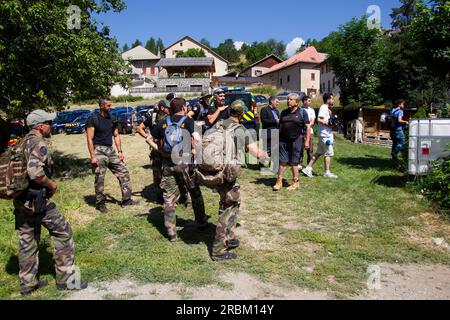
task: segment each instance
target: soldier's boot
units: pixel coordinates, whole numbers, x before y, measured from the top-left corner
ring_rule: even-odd
[[[124,208],[128,206],[134,206],[139,205],[139,202],[131,199],[127,199],[129,200],[122,201],[121,207]]]
[[[233,240],[228,240],[227,243],[227,249],[230,250],[238,248],[240,245],[240,241],[236,239],[231,239]]]
[[[33,287],[29,288],[22,288],[20,292],[22,296],[27,296],[40,289],[48,285],[48,281],[46,280],[41,280],[43,281],[39,281],[37,285]]]
[[[273,191],[280,191],[282,189],[283,185],[283,179],[279,177],[278,176],[275,186],[273,187]]]
[[[237,254],[232,252],[227,252],[221,255],[214,255],[212,256],[212,260],[218,262],[222,261],[231,260],[237,259]]]
[[[299,180],[297,179],[296,181],[294,178],[291,184],[287,189],[289,191],[296,191],[299,187]]]
[[[100,203],[96,205],[96,210],[97,210],[104,214],[108,213],[108,209],[106,207],[105,203]]]
[[[68,287],[67,284],[57,284],[56,287],[58,291],[77,291],[86,289],[88,287],[88,283],[85,281],[81,281],[79,284],[79,286]]]

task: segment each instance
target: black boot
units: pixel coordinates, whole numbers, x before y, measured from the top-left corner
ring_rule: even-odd
[[[22,296],[27,296],[40,289],[48,285],[48,281],[46,280],[42,280],[44,281],[39,281],[37,285],[35,286],[34,287],[21,289],[20,293],[21,293]]]
[[[227,249],[230,250],[238,248],[240,245],[240,241],[236,239],[232,239],[232,240],[227,241]]]
[[[104,214],[108,213],[108,209],[106,207],[105,203],[101,203],[96,205],[96,210],[97,210]]]
[[[231,252],[227,252],[227,253],[220,255],[213,255],[211,259],[217,262],[229,260],[232,260],[237,259],[237,254]]]

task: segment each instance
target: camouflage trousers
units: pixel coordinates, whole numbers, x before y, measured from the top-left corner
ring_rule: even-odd
[[[181,184],[186,188],[186,182],[181,168],[173,164],[170,159],[163,158],[162,165],[162,178],[160,186],[163,191],[164,207],[164,223],[169,236],[176,236],[176,214],[175,210],[179,202],[181,193],[179,185]],[[195,184],[193,188],[188,191],[192,199],[192,205],[194,212],[196,222],[200,224],[206,222],[206,216],[203,197],[199,185]]]
[[[58,211],[55,204],[50,202],[47,205],[47,211],[42,214],[35,214],[30,210],[24,207],[24,203],[19,200],[14,200],[16,228],[19,232],[19,276],[21,289],[27,289],[35,287],[38,283],[39,249],[41,226],[44,226],[49,232],[54,248],[54,253],[56,277],[56,283],[62,285],[67,284],[67,282],[74,271],[74,244],[71,226]]]
[[[160,186],[162,179],[162,167],[163,159],[162,155],[158,151],[152,150],[150,154],[151,166],[152,164],[153,180],[155,185]],[[192,204],[191,196],[186,186],[183,178],[182,180],[178,174],[176,177],[178,187],[180,192],[180,196],[181,202],[186,204],[187,206]]]
[[[93,171],[95,175],[95,183],[96,205],[106,202],[106,197],[104,193],[104,182],[107,169],[110,169],[113,174],[117,177],[121,188],[122,196],[122,201],[126,201],[132,198],[132,187],[129,173],[124,163],[120,161],[114,147],[100,146],[96,145],[95,148],[95,155],[99,162],[98,167],[93,167]]]
[[[240,186],[238,182],[236,182],[223,185],[217,188],[220,198],[219,216],[216,231],[215,238],[213,244],[212,255],[215,256],[224,254],[227,250],[227,242],[236,239],[235,231],[237,223],[237,217],[240,206]]]

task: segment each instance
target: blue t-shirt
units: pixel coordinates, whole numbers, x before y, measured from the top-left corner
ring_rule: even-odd
[[[404,113],[402,109],[400,108],[397,109],[396,109],[392,112],[392,116],[395,121],[394,131],[395,130],[400,129],[403,129],[404,125],[399,123],[398,119],[400,118],[398,117],[402,117],[403,120],[404,114]]]

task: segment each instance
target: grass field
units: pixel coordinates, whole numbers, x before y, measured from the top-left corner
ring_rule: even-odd
[[[111,173],[107,173],[106,186],[110,214],[101,216],[94,208],[93,176],[90,170],[85,138],[79,135],[53,137],[52,148],[57,165],[59,189],[54,201],[73,226],[76,246],[76,260],[84,278],[91,282],[115,280],[131,278],[141,283],[180,283],[194,287],[212,284],[224,286],[218,276],[227,272],[245,272],[265,281],[314,290],[329,290],[338,298],[352,297],[365,290],[367,266],[384,262],[402,264],[410,263],[450,265],[449,250],[433,245],[432,238],[441,237],[450,242],[450,222],[433,212],[423,198],[409,189],[406,178],[391,166],[388,149],[364,145],[356,145],[338,138],[336,144],[336,157],[333,162],[333,171],[340,177],[335,182],[321,178],[322,164],[316,166],[317,177],[311,180],[301,178],[301,190],[293,194],[285,190],[278,193],[272,193],[273,178],[260,175],[258,170],[245,169],[241,178],[242,204],[239,220],[241,226],[238,230],[243,245],[237,251],[239,259],[231,262],[213,263],[207,251],[213,240],[218,209],[218,196],[207,189],[203,190],[208,214],[212,216],[210,228],[202,234],[192,227],[193,213],[183,207],[178,207],[179,241],[173,244],[166,241],[161,210],[162,206],[152,182],[147,146],[138,136],[123,136],[122,141],[127,164],[132,177],[135,196],[141,203],[138,207],[122,210],[116,202],[121,199],[117,181]],[[18,236],[14,229],[14,219],[11,201],[0,201],[0,299],[20,299],[18,280]],[[55,290],[52,248],[48,234],[44,230],[41,243],[40,264],[41,278],[50,280],[51,285],[33,295],[29,299],[58,299],[66,297]]]

